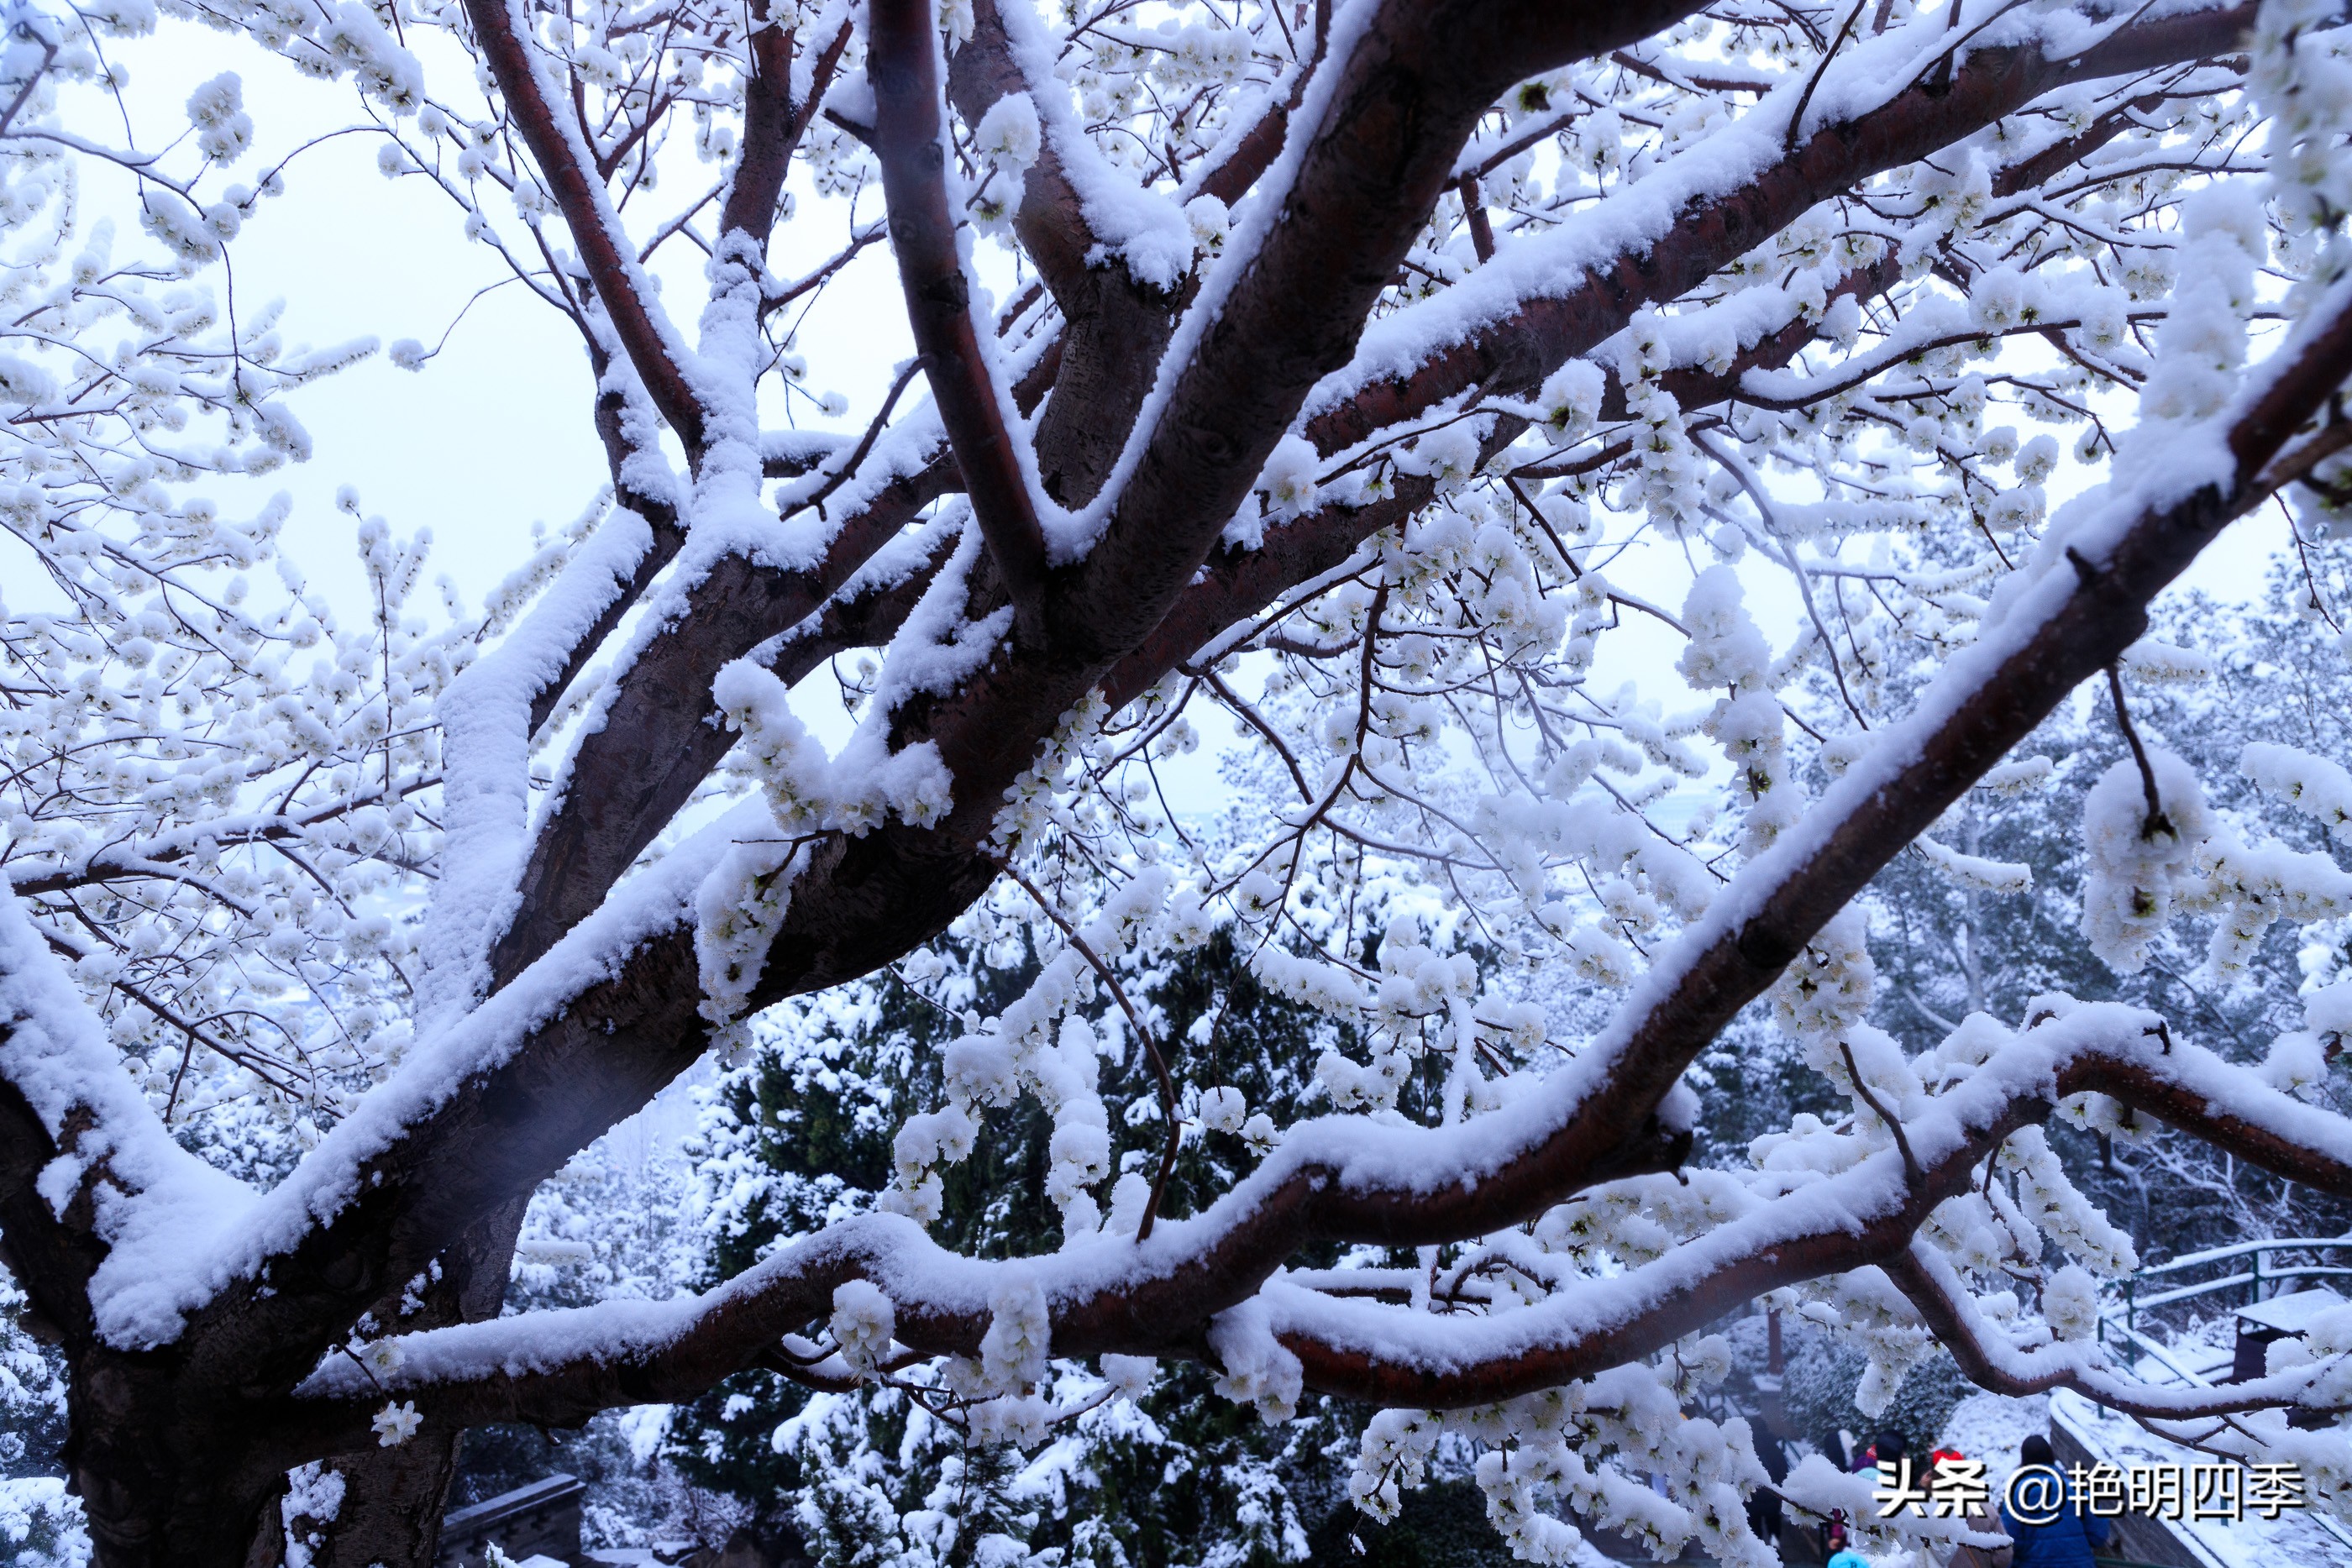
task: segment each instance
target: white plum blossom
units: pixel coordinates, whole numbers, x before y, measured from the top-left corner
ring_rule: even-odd
[[[2081,1342],[2093,1336],[2100,1308],[2095,1282],[2080,1265],[2069,1264],[2052,1274],[2042,1285],[2042,1314],[2059,1339]]]
[[[372,1423],[381,1447],[393,1448],[404,1444],[415,1435],[422,1419],[413,1401],[387,1403],[373,1417]]]
[[[1003,1392],[1017,1392],[1034,1385],[1043,1378],[1046,1367],[1050,1330],[1045,1298],[1034,1280],[1013,1275],[995,1291],[990,1303],[991,1323],[982,1344],[982,1369],[990,1385]]]
[[[2148,945],[2168,922],[2175,901],[2190,877],[2194,851],[2211,832],[2202,791],[2194,772],[2175,755],[2159,747],[2148,749],[2147,776],[2128,756],[2111,767],[2085,799],[2084,829],[2089,868],[2084,888],[2083,928],[2095,951],[2112,967],[2127,973],[2146,963]],[[2156,801],[2149,803],[2148,779],[2153,779]]]
[[[186,103],[188,118],[198,132],[198,144],[207,158],[223,164],[235,162],[250,146],[254,123],[243,109],[241,79],[234,73],[223,73],[204,83],[192,93]]]
[[[1203,1090],[1200,1103],[1202,1125],[1212,1131],[1233,1134],[1241,1133],[1247,1117],[1247,1100],[1241,1091],[1228,1085]]]
[[[831,1328],[845,1360],[864,1375],[871,1375],[878,1369],[895,1334],[895,1311],[888,1296],[872,1283],[862,1280],[846,1281],[834,1291]]]
[[[974,133],[977,146],[992,163],[1015,172],[1025,170],[1036,162],[1042,148],[1040,123],[1034,101],[1027,93],[1013,93],[999,99],[982,120]]]

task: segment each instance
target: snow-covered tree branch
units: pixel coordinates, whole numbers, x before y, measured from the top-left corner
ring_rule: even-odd
[[[1272,1421],[1314,1389],[1372,1404],[1356,1495],[1391,1512],[1443,1430],[1481,1445],[1488,1512],[1524,1556],[1563,1561],[1576,1538],[1556,1508],[1740,1563],[1769,1561],[1739,1504],[1765,1478],[1743,1424],[1656,1421],[1706,1379],[1713,1324],[1761,1298],[1852,1336],[1888,1380],[1932,1337],[1988,1387],[2072,1390],[2157,1425],[2226,1415],[2242,1454],[2291,1453],[2352,1518],[2352,1323],[2319,1335],[2312,1359],[2216,1392],[2152,1385],[2084,1335],[2135,1249],[2054,1154],[2049,1126],[2181,1141],[2352,1202],[2338,987],[2352,879],[2308,834],[2352,824],[2347,759],[2267,741],[2231,757],[2258,809],[2147,723],[2144,688],[2210,676],[2213,653],[2150,639],[2158,598],[2274,507],[2311,615],[2334,624],[2352,458],[2350,22],[2323,4],[1468,5],[1451,0],[1037,7],[1024,1],[173,3],[77,13],[89,40],[197,19],[353,90],[353,124],[580,340],[594,500],[480,609],[415,606],[427,549],[348,497],[372,604],[348,626],[277,550],[289,504],[231,518],[201,490],[310,453],[291,404],[375,346],[289,351],[276,314],[193,284],[291,195],[224,180],[255,134],[237,77],[207,83],[159,150],[92,129],[126,87],[62,20],[24,14],[0,66],[0,219],[21,242],[1,344],[0,608],[0,1252],[68,1364],[74,1474],[102,1563],[247,1563],[281,1549],[291,1469],[330,1464],[344,1489],[308,1561],[422,1568],[463,1429],[691,1398],[751,1368],[824,1388],[946,1387],[978,1438],[1019,1444],[1084,1413],[1043,1394],[1052,1357],[1103,1356],[1099,1402],[1136,1396],[1155,1357],[1196,1362]],[[883,973],[919,990],[953,942],[1005,988],[924,996],[951,1026],[919,1100],[894,1103],[888,1185],[700,1294],[499,1315],[525,1207],[563,1165],[714,1051],[730,1061]],[[2257,1055],[2190,1016],[2052,989],[2011,1019],[1879,988],[1866,929],[1874,887],[1919,868],[1972,900],[2023,896],[2035,874],[1970,837],[1974,802],[2047,779],[2027,747],[2090,684],[2113,717],[2116,759],[2083,794],[2080,931],[2111,982],[2177,958],[2210,988],[2248,988],[2266,943],[2316,945]],[[1208,940],[1333,1031],[1285,1043],[1299,1090],[1281,1121],[1227,1080],[1214,1014],[1179,1032],[1150,983]],[[944,1239],[942,1182],[1013,1106],[1039,1118],[1046,1231],[985,1260]],[[1765,1013],[1832,1103],[1716,1157],[1703,1058]],[[809,321],[885,299],[914,350],[854,409],[803,354]],[[100,162],[130,181],[154,256],[120,263],[75,183]],[[1211,1193],[1171,1178],[1212,1137],[1251,1156]],[[1871,1019],[1880,1001],[1935,1019],[1940,1043],[1908,1053]],[[1210,724],[1235,739],[1217,781],[1181,762]]]

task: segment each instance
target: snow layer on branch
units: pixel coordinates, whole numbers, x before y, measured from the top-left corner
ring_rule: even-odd
[[[772,428],[762,431],[760,446],[762,462],[778,462],[814,467],[847,449],[851,443],[836,433],[814,430]]]
[[[846,518],[867,507],[892,482],[919,475],[943,450],[944,437],[935,403],[928,400],[885,429],[854,473],[825,498],[826,512],[835,518]],[[752,558],[783,570],[799,570],[814,565],[836,531],[814,520],[797,528],[762,525]],[[837,476],[835,464],[828,463],[777,487],[773,497],[777,511],[789,518]]]
[[[1192,269],[1194,245],[1191,223],[1177,202],[1139,183],[1107,162],[1076,117],[1057,69],[1057,47],[1029,5],[1014,3],[999,8],[1014,57],[1030,86],[1034,114],[1028,133],[1034,138],[1041,121],[1045,142],[1061,162],[1063,174],[1077,195],[1087,226],[1099,243],[1089,261],[1119,260],[1137,280],[1170,291]],[[983,140],[996,115],[983,120]]]
[[[844,754],[875,761],[888,754],[887,737],[892,714],[899,703],[915,695],[950,692],[985,664],[1012,628],[1013,612],[1009,605],[976,621],[964,616],[969,577],[980,559],[983,539],[967,505],[960,500],[944,508],[933,527],[959,528],[957,546],[887,647],[868,712]]]
[[[1499,250],[1493,260],[1434,297],[1370,323],[1349,364],[1318,385],[1302,412],[1306,420],[1348,400],[1369,384],[1407,377],[1429,359],[1514,313],[1526,299],[1565,295],[1582,285],[1588,274],[1609,275],[1621,258],[1645,256],[1690,205],[1729,195],[1783,158],[1790,117],[1806,89],[1807,74],[1797,73],[1748,110],[1634,182],[1614,186],[1602,200],[1567,216],[1557,227]],[[1840,54],[1822,74],[1807,109],[1807,125],[1815,127],[1874,109],[1916,78],[1922,53],[1948,48],[1947,14],[1939,8]],[[2018,42],[2046,28],[2045,47],[2080,47],[2084,24],[2070,14],[2053,13],[1988,30],[1974,44]]]
[[[2202,652],[2144,638],[2126,651],[2118,662],[2125,673],[2142,682],[2162,685],[2191,685],[2212,678],[2215,669],[2213,659]]]
[[[2338,764],[2286,745],[2257,741],[2243,747],[2238,763],[2241,773],[2261,789],[2283,794],[2296,810],[2324,825],[2340,841],[2352,842],[2352,773]]]
[[[2122,443],[2118,455],[2130,456],[2162,440],[2172,424],[2203,418],[2223,406],[2235,390],[2247,343],[2244,312],[2253,304],[2253,271],[2268,256],[2268,236],[2261,200],[2251,182],[2224,181],[2201,188],[2182,202],[2183,245],[2176,255],[2180,276],[2168,297],[2167,316],[2157,335],[2155,366],[2141,392],[2142,425]]]
[[[1018,1385],[1043,1363],[1055,1309],[1188,1268],[1307,1165],[1360,1158],[1373,1145],[1454,1168],[1481,1124],[1439,1131],[1338,1119],[1306,1124],[1261,1169],[1202,1216],[1164,1223],[1146,1243],[1085,1241],[1048,1256],[987,1263],[946,1251],[903,1217],[870,1213],[784,1247],[730,1282],[696,1299],[537,1313],[404,1337],[380,1391],[341,1357],[323,1364],[301,1392],[373,1403],[447,1380],[520,1375],[658,1357],[699,1327],[727,1321],[757,1340],[830,1312],[869,1354],[884,1332],[883,1290],[898,1333],[914,1333],[916,1349],[983,1354],[997,1386]],[[1694,1190],[1715,1227],[1619,1275],[1570,1279],[1547,1301],[1478,1316],[1434,1314],[1331,1297],[1280,1276],[1216,1318],[1210,1338],[1230,1393],[1276,1413],[1297,1397],[1297,1364],[1279,1336],[1303,1331],[1335,1347],[1434,1375],[1501,1356],[1558,1354],[1588,1345],[1612,1358],[1628,1346],[1606,1337],[1650,1321],[1729,1263],[1809,1236],[1846,1234],[1901,1210],[1910,1200],[1903,1156],[1885,1144],[1861,1161],[1769,1197],[1717,1173],[1693,1173],[1693,1190],[1664,1177],[1635,1179],[1631,1196],[1672,1206]],[[2189,1094],[2229,1104],[2252,1128],[2319,1147],[2338,1132],[2337,1117],[2294,1100],[2199,1047],[2158,1037],[2150,1013],[2113,1004],[2075,1007],[2018,1036],[1991,1025],[1969,1054],[1979,1059],[1948,1092],[1906,1107],[1911,1146],[1923,1163],[1945,1162],[2002,1125],[2018,1099],[2052,1096],[2058,1075],[2084,1051],[2105,1053]],[[2069,1339],[2021,1345],[1976,1317],[2005,1368],[2030,1379],[2074,1378],[2125,1385],[2095,1346]],[[2158,1406],[2191,1410],[2205,1390],[2133,1387],[2133,1396]],[[2268,1378],[2261,1389],[2292,1400],[2330,1368]],[[2032,1167],[2049,1153],[2029,1127],[2020,1183],[2029,1197],[2043,1185]],[[979,1344],[926,1337],[950,1319],[989,1325]],[[1864,1270],[1853,1287],[1903,1310],[1885,1280]],[[2098,1236],[2053,1229],[2065,1246],[2110,1250]],[[1953,1278],[1933,1248],[1918,1248],[1930,1271]],[[2103,1272],[2131,1264],[2127,1249],[2095,1260]],[[862,1278],[884,1288],[872,1293],[843,1288]]]
[[[105,1173],[90,1188],[97,1206],[96,1228],[113,1248],[100,1280],[123,1284],[114,1260],[130,1252],[170,1271],[201,1266],[221,1235],[253,1209],[257,1197],[249,1188],[179,1146],[124,1072],[119,1054],[98,1019],[49,953],[15,896],[0,889],[0,1075],[20,1094],[61,1151],[40,1173],[37,1187],[60,1215],[95,1168]],[[90,1113],[92,1124],[75,1135],[66,1132],[77,1110]]]
[[[276,1189],[242,1206],[230,1223],[198,1230],[142,1221],[131,1239],[116,1244],[92,1281],[91,1300],[99,1331],[110,1343],[129,1348],[166,1343],[181,1331],[184,1316],[235,1281],[251,1277],[272,1256],[290,1250],[314,1228],[331,1219],[359,1193],[367,1164],[397,1146],[411,1127],[446,1103],[469,1077],[503,1066],[542,1024],[566,1012],[589,988],[614,975],[640,945],[690,920],[697,887],[737,841],[764,830],[765,808],[757,801],[740,804],[621,887],[519,977],[464,1019],[421,1040],[390,1078],[362,1099]]]
[[[1978,780],[1976,788],[2000,793],[2014,793],[2046,783],[2055,774],[2055,764],[2047,756],[2037,756],[2011,763],[2005,763],[1987,770]]]
[[[1003,1267],[965,1260],[936,1245],[912,1221],[892,1215],[864,1215],[786,1247],[730,1281],[703,1294],[662,1302],[619,1299],[583,1308],[538,1312],[400,1337],[397,1364],[371,1374],[342,1356],[328,1358],[297,1391],[303,1397],[373,1397],[378,1389],[395,1396],[450,1382],[561,1371],[578,1363],[606,1364],[659,1354],[716,1312],[740,1310],[782,1281],[810,1281],[807,1307],[782,1302],[775,1337],[836,1310],[838,1286],[853,1279],[886,1278],[898,1293],[887,1300],[983,1315]],[[874,1299],[853,1292],[848,1300],[854,1336],[879,1332],[883,1312]]]
[[[1296,1329],[1332,1346],[1433,1373],[1572,1347],[1643,1322],[1736,1259],[1759,1256],[1804,1236],[1851,1231],[1895,1212],[1908,1200],[1904,1159],[1888,1140],[1862,1163],[1770,1198],[1729,1186],[1710,1199],[1732,1210],[1716,1228],[1617,1276],[1575,1279],[1544,1301],[1475,1318],[1439,1317],[1330,1296],[1276,1281],[1264,1291],[1276,1333]],[[1977,1071],[1941,1097],[1914,1099],[1905,1109],[1909,1143],[1923,1165],[1945,1160],[2000,1119],[2016,1098],[2050,1095],[2058,1071],[2079,1051],[2093,1050],[2125,1057],[2140,1069],[2211,1100],[2242,1108],[2254,1124],[2297,1138],[2328,1138],[2333,1118],[2261,1084],[2252,1073],[2199,1048],[2176,1041],[2168,1051],[2153,1030],[2154,1017],[2133,1008],[2108,1004],[2081,1007],[2023,1035],[2006,1037]],[[2130,1266],[2128,1243],[2086,1229],[2067,1237],[2105,1272]],[[1299,1128],[1272,1165],[1286,1166],[1321,1139],[1300,1136],[1323,1128]],[[2047,1155],[2038,1140],[2028,1153]]]
[[[2032,883],[2032,868],[2024,863],[2001,862],[1961,853],[1925,836],[1917,841],[1917,847],[1929,861],[1963,887],[2004,895],[2018,895],[2029,891]]]
[[[528,841],[530,716],[534,700],[561,677],[570,654],[627,584],[654,541],[650,528],[637,513],[614,510],[577,550],[530,614],[503,642],[453,681],[435,710],[445,731],[444,866],[422,947],[425,962],[419,1022],[426,1031],[449,1022],[488,987],[488,952],[513,916]]]

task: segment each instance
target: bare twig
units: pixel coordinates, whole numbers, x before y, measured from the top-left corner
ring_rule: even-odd
[[[2151,841],[2159,834],[2177,838],[2177,831],[2163,810],[2159,789],[2149,757],[2130,718],[2116,664],[2108,664],[2105,673],[2118,727],[2132,754],[2141,777],[2147,810],[2140,831],[2141,838]]]

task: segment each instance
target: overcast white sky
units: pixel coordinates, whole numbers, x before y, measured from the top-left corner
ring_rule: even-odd
[[[432,527],[436,563],[477,597],[522,558],[532,521],[568,523],[594,495],[606,472],[589,419],[591,383],[577,336],[561,315],[511,283],[474,305],[440,357],[413,374],[380,356],[299,395],[293,405],[317,442],[313,460],[255,482],[261,494],[286,488],[298,501],[289,547],[322,584],[350,583],[351,520],[332,510],[336,488],[349,483],[400,532]],[[464,240],[457,210],[424,179],[386,180],[375,169],[378,136],[353,133],[303,151],[286,173],[287,194],[265,205],[230,248],[236,294],[244,310],[283,297],[287,340],[319,345],[361,337],[434,342],[476,291],[508,276],[493,252]],[[185,127],[184,103],[194,87],[226,69],[241,75],[257,145],[232,172],[248,182],[286,152],[352,122],[356,97],[348,84],[316,82],[254,47],[194,26],[165,21],[155,37],[109,47],[131,73],[128,93],[142,143],[160,144]],[[871,250],[834,287],[805,343],[814,390],[843,392],[862,422],[910,349],[886,252]],[[790,226],[775,263],[784,274],[841,236],[838,222]],[[669,287],[691,330],[699,292],[699,255],[682,244],[671,247]],[[128,211],[129,176],[95,163],[88,174],[94,210]],[[434,34],[417,41],[436,86],[454,75],[455,52]],[[91,94],[78,90],[68,105],[79,124],[90,124]],[[677,184],[710,171],[681,157]],[[521,232],[511,214],[495,214],[504,233]],[[147,244],[124,218],[126,242]]]

